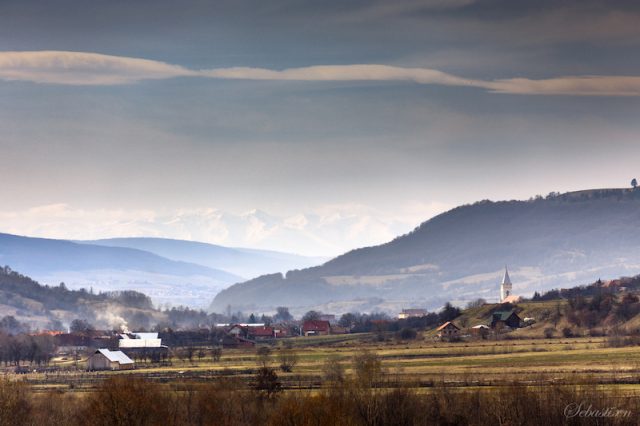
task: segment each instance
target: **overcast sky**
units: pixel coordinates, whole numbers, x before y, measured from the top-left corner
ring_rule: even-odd
[[[640,124],[640,6],[630,1],[397,0],[392,2],[272,0],[91,1],[3,0],[0,6],[0,231],[63,238],[152,235],[276,249],[316,255],[332,255],[357,246],[382,242],[453,206],[483,199],[525,199],[536,194],[599,187],[621,187],[640,174]]]

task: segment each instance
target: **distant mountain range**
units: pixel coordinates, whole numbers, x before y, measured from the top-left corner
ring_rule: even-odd
[[[241,277],[250,278],[265,274],[279,271],[283,272],[293,268],[302,268],[317,265],[328,259],[319,257],[308,257],[274,251],[227,247],[205,243],[163,238],[114,238],[89,241],[77,241],[81,243],[110,247],[123,247],[147,251],[171,260],[193,263],[217,270],[222,270]]]
[[[456,208],[424,222],[413,231],[382,245],[353,250],[320,266],[278,274],[272,274],[234,285],[220,292],[211,305],[211,310],[222,311],[229,305],[235,310],[264,312],[283,305],[299,312],[311,308],[332,312],[378,309],[392,311],[405,307],[437,308],[449,299],[461,303],[478,297],[497,302],[500,277],[505,265],[509,265],[515,293],[530,294],[537,290],[572,286],[594,281],[600,277],[634,275],[640,273],[640,190],[622,189],[602,189],[550,195],[525,201],[480,202]]]
[[[89,242],[77,242],[40,238],[32,238],[0,233],[0,265],[7,265],[41,282],[56,285],[62,281],[70,288],[92,288],[96,291],[127,290],[132,289],[145,292],[157,303],[182,304],[199,307],[205,306],[218,291],[231,284],[263,273],[287,269],[293,267],[303,267],[318,263],[318,259],[267,251],[230,248],[186,241],[149,238],[127,238]]]

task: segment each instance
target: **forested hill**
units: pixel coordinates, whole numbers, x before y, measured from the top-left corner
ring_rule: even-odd
[[[95,294],[84,289],[78,290],[70,290],[62,283],[57,286],[50,286],[42,285],[28,277],[18,273],[7,266],[0,268],[0,316],[10,315],[35,327],[47,328],[58,321],[65,324],[76,318],[82,318],[108,326],[116,327],[122,324],[113,324],[114,320],[124,323],[123,317],[129,312],[142,312],[149,313],[154,311],[150,298],[144,294],[134,291],[124,291]]]
[[[212,304],[212,310],[223,310],[228,304],[235,308],[265,309],[280,305],[295,307],[323,307],[327,310],[354,306],[360,309],[395,309],[412,306],[437,307],[447,300],[468,300],[480,296],[492,300],[497,298],[499,281],[504,265],[509,265],[515,292],[526,294],[557,287],[566,287],[594,281],[601,276],[622,276],[640,273],[640,190],[622,189],[604,189],[555,194],[524,201],[484,201],[459,207],[428,220],[411,232],[383,245],[355,250],[338,257],[318,267],[265,276],[233,286],[219,293]]]

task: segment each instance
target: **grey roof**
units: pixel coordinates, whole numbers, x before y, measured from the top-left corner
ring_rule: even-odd
[[[509,276],[507,267],[505,265],[505,272],[503,277],[502,284],[512,284]]]
[[[117,362],[120,364],[133,364],[134,362],[125,354],[121,351],[111,351],[108,349],[98,349],[95,353],[100,353],[106,357],[110,362]]]
[[[502,311],[494,312],[493,314],[493,318],[497,320],[506,321],[512,314],[516,314],[514,310],[510,310],[512,311]]]

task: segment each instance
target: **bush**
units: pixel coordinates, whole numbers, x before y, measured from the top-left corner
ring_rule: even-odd
[[[121,376],[105,380],[97,390],[88,395],[84,405],[85,409],[82,417],[87,424],[100,426],[123,425],[140,426],[164,424],[166,419],[170,417],[169,409],[172,405],[169,396],[161,390],[160,386],[140,379]]]
[[[269,398],[273,397],[282,390],[282,385],[275,370],[275,369],[264,366],[259,368],[256,374],[256,380],[255,389],[262,393]]]
[[[291,344],[285,344],[280,350],[278,357],[280,363],[280,367],[283,372],[291,372],[297,363],[299,358],[297,353],[292,348]]]
[[[565,338],[569,338],[574,336],[574,334],[571,328],[567,327],[565,327],[562,329],[562,333]]]
[[[556,332],[557,331],[553,328],[545,328],[544,330],[544,334],[545,338],[550,339],[554,337]]]
[[[417,332],[416,330],[411,328],[405,327],[397,333],[397,337],[402,340],[413,340],[417,338]]]
[[[22,383],[9,381],[4,379],[0,379],[0,425],[5,426],[20,426],[28,423],[31,410],[31,404],[27,392],[27,387]]]

